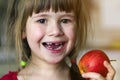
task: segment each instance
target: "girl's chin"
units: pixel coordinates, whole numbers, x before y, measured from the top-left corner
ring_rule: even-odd
[[[53,60],[49,60],[48,63],[53,64],[58,64],[62,62],[62,59],[51,59]]]

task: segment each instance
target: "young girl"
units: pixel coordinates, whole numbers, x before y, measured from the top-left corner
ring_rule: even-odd
[[[28,64],[23,67],[19,67],[21,69],[15,72],[10,72],[1,78],[0,80],[84,80],[84,78],[89,78],[93,80],[113,80],[114,74],[115,72],[111,65],[105,61],[104,66],[108,69],[108,73],[106,77],[106,78],[97,73],[91,72],[82,74],[82,77],[80,74],[75,60],[77,55],[80,51],[84,44],[86,40],[89,21],[89,15],[87,5],[88,5],[87,0],[14,0],[9,3],[13,5],[8,7],[10,12],[8,12],[7,20],[8,38],[9,36],[13,39],[9,40],[10,42],[11,40],[16,43],[15,44],[16,50],[19,55],[19,61],[23,61],[23,60]]]

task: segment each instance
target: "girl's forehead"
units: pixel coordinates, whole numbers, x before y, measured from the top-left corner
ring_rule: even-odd
[[[54,9],[53,11],[51,7],[50,10],[44,11],[42,11],[38,13],[33,12],[33,14],[68,14],[73,15],[73,12],[72,11],[68,12],[64,11],[65,10],[61,11],[56,11],[55,13]]]
[[[73,12],[69,12],[61,11],[55,12],[51,10],[52,11],[47,11],[36,13],[35,12],[32,14],[32,18],[33,17],[45,16],[43,17],[47,16],[45,17],[50,16],[60,16],[64,17],[65,16],[70,17],[74,17],[74,16]]]

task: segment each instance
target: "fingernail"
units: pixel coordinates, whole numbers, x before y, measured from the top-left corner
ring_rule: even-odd
[[[104,61],[104,64],[109,64],[108,61]]]
[[[83,72],[82,77],[85,77],[85,74]]]

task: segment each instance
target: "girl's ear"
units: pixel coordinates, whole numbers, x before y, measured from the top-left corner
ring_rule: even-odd
[[[26,37],[26,32],[24,30],[22,33],[22,39],[25,39]]]

